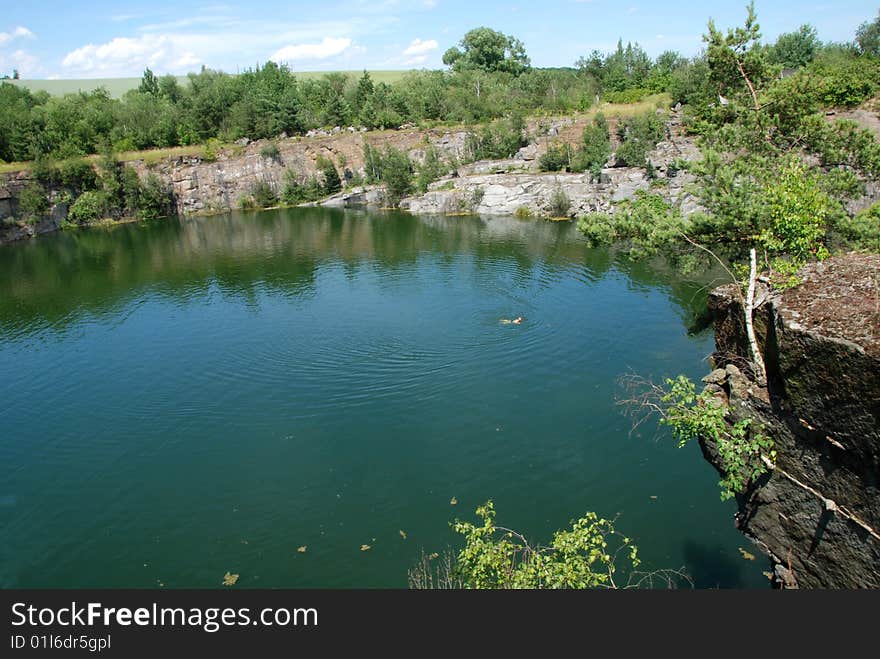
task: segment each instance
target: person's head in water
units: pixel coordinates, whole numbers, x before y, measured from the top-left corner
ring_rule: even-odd
[[[521,323],[523,319],[522,316],[518,316],[517,318],[513,319],[512,323],[513,322],[515,324],[519,324]]]

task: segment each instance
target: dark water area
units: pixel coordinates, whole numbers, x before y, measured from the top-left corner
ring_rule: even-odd
[[[68,232],[0,249],[0,587],[216,587],[227,571],[241,574],[237,587],[406,587],[407,571],[423,549],[429,553],[458,545],[449,521],[473,518],[474,507],[492,498],[502,523],[540,541],[590,510],[609,518],[638,544],[646,568],[685,568],[701,587],[766,587],[763,560],[745,561],[738,548],[755,551],[733,526],[734,503],[720,501],[716,474],[694,445],[681,449],[653,421],[631,434],[631,422],[618,404],[620,376],[633,372],[658,380],[681,372],[699,379],[713,346],[711,330],[692,332],[705,303],[708,276],[687,278],[656,263],[635,263],[587,245],[570,224],[499,218],[430,218],[319,209],[293,209]],[[499,319],[524,316],[521,325],[500,324]]]

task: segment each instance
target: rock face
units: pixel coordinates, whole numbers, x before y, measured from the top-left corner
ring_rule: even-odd
[[[711,293],[710,306],[715,318],[716,365],[725,370],[712,372],[707,386],[728,401],[731,420],[749,417],[763,425],[765,434],[773,438],[777,454],[776,468],[750,485],[738,499],[737,526],[772,558],[776,586],[787,587],[850,588],[880,588],[880,315],[880,295],[876,283],[880,274],[880,256],[849,254],[807,267],[801,285],[781,294],[773,292],[755,314],[756,331],[767,366],[768,388],[759,388],[740,370],[748,361],[742,307],[734,290],[726,286]],[[718,464],[713,445],[702,444],[708,461]]]

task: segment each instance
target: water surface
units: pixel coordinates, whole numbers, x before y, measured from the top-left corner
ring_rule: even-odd
[[[420,550],[439,551],[458,542],[447,524],[491,497],[504,524],[539,540],[589,510],[618,519],[618,527],[636,540],[648,567],[685,567],[702,587],[764,586],[763,562],[743,560],[738,547],[751,548],[733,526],[734,504],[720,502],[716,475],[693,445],[681,451],[652,424],[630,437],[631,422],[616,404],[618,377],[630,371],[658,378],[682,372],[697,378],[706,372],[712,333],[687,333],[705,300],[705,281],[690,281],[664,268],[615,258],[609,250],[589,248],[570,225],[501,218],[416,218],[405,215],[299,209],[70,232],[0,248],[0,585],[6,587],[213,587],[231,570],[243,587],[403,587]],[[526,319],[520,326],[498,323],[519,314]]]

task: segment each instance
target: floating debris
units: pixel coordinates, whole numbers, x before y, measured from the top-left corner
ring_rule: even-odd
[[[240,574],[232,574],[227,571],[223,578],[223,582],[222,582],[224,586],[231,586],[236,584],[239,578]]]
[[[307,550],[307,546],[304,545],[297,548],[297,551],[300,553],[305,553]]]
[[[405,531],[401,530],[399,530],[399,534],[402,539],[405,540],[407,539],[407,535]]]
[[[457,505],[458,501],[456,497],[453,496],[450,501],[450,505]]]
[[[742,548],[738,548],[740,553],[741,553],[743,559],[751,561],[755,561],[755,555],[749,552]]]
[[[367,551],[371,549],[371,546],[367,544],[362,544],[360,548],[361,551]]]

